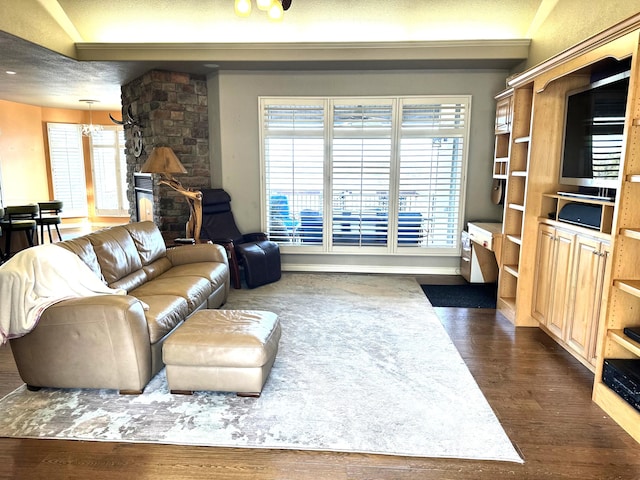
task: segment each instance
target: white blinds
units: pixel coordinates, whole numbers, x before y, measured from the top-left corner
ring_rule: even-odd
[[[331,161],[332,207],[333,213],[332,218],[333,244],[338,245],[386,245],[387,241],[390,174],[391,164],[392,142],[393,105],[390,100],[366,102],[334,102],[333,109],[332,156]]]
[[[436,103],[427,99],[412,99],[402,101],[399,158],[400,156],[398,205],[399,210],[398,245],[410,243],[415,233],[416,219],[415,211],[422,214],[419,236],[421,245],[429,247],[450,248],[457,245],[460,229],[463,161],[465,152],[464,144],[467,130],[467,105],[459,101]]]
[[[295,237],[305,242],[318,243],[322,238],[322,223],[315,222],[308,230],[300,230],[300,217],[321,219],[323,214],[323,191],[325,142],[324,137],[324,102],[313,101],[294,104],[272,104],[265,101],[262,106],[263,110],[262,142],[265,173],[266,208],[268,213],[267,230],[274,241],[290,241]]]
[[[126,195],[127,190],[125,146],[124,132],[122,127],[110,126],[105,126],[103,130],[91,134],[91,154],[95,204],[95,213],[99,216],[123,216],[128,215],[129,204]]]
[[[272,238],[284,244],[297,247],[322,246],[324,251],[343,250],[353,248],[383,248],[386,253],[405,252],[408,247],[416,253],[457,251],[462,223],[463,179],[466,163],[470,98],[466,96],[450,97],[325,98],[321,99],[279,98],[261,99],[262,125],[262,155],[266,197],[268,231]]]
[[[84,217],[88,214],[84,162],[81,133],[78,125],[72,124],[47,123],[47,128],[54,198],[63,202],[63,210],[62,214],[66,217]]]

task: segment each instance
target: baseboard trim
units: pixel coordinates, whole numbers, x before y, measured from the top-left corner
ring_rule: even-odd
[[[364,273],[422,275],[459,275],[461,270],[457,267],[427,267],[405,266],[388,266],[366,265],[334,265],[325,264],[321,265],[315,264],[300,264],[290,265],[282,264],[282,271],[287,272],[307,272],[330,273]]]

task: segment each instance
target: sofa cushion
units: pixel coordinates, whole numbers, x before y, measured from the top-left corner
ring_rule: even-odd
[[[86,236],[59,242],[57,245],[61,246],[75,254],[104,282],[105,280],[102,274],[99,263],[92,245],[88,238]]]
[[[185,299],[179,296],[169,295],[152,295],[141,295],[137,296],[138,299],[147,304],[149,308],[144,312],[148,327],[149,333],[150,343],[153,344],[159,341],[184,320],[188,315],[189,308]]]
[[[142,297],[156,295],[168,295],[179,296],[185,299],[188,305],[188,313],[190,314],[207,301],[208,297],[212,294],[214,289],[209,279],[199,276],[166,276],[163,275],[155,279],[148,281],[139,287],[129,292],[129,294],[142,300]]]
[[[226,264],[218,263],[204,262],[202,263],[185,264],[175,266],[162,275],[163,278],[187,276],[198,276],[206,278],[214,285],[219,285],[224,284],[228,270]]]
[[[146,282],[148,278],[145,272],[141,269],[135,271],[116,281],[109,284],[110,287],[116,289],[122,289],[129,292],[140,286]]]
[[[114,284],[113,283],[142,268],[142,262],[132,238],[127,229],[123,226],[116,226],[90,234],[88,237],[92,244],[100,265],[102,274],[108,285]]]
[[[159,259],[166,256],[166,247],[161,233],[156,225],[150,221],[131,223],[124,226],[128,231],[132,238],[140,257],[143,267]]]
[[[146,275],[148,280],[151,280],[157,277],[171,269],[172,267],[171,261],[165,256],[158,259],[147,265],[143,266],[143,270]]]

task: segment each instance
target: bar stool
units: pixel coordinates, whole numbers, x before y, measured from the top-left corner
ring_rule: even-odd
[[[4,210],[4,217],[0,222],[0,227],[5,238],[5,250],[3,258],[8,259],[11,254],[11,239],[13,231],[24,231],[29,246],[34,246],[34,231],[37,237],[37,225],[35,219],[39,212],[39,208],[37,204],[29,204],[31,205],[13,206],[7,206]]]
[[[47,227],[50,244],[53,243],[51,230],[51,226],[54,226],[58,236],[58,241],[62,240],[61,234],[58,225],[61,224],[61,218],[60,213],[62,210],[63,202],[58,200],[51,200],[53,201],[41,202],[38,203],[39,209],[39,214],[35,221],[40,227],[40,243],[44,244],[44,227]]]

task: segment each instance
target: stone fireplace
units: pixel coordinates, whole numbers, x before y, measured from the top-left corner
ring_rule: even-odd
[[[141,217],[138,199],[152,204],[152,218],[169,244],[175,238],[185,236],[185,226],[189,216],[189,208],[184,196],[167,187],[158,183],[157,175],[151,176],[151,181],[146,183],[147,191],[142,193],[135,183],[144,182],[143,178],[137,174],[154,147],[167,146],[172,148],[189,173],[175,177],[186,187],[196,189],[209,188],[211,184],[210,173],[209,145],[208,97],[206,76],[157,70],[153,70],[121,87],[123,112],[131,112],[136,125],[142,133],[143,149],[138,157],[134,154],[133,141],[134,125],[125,125],[127,172],[129,184],[130,219],[135,220]]]

